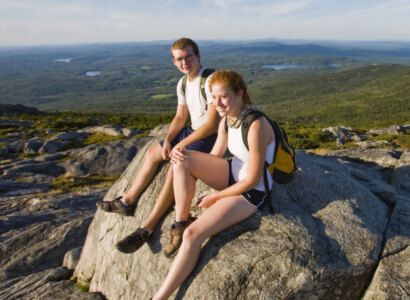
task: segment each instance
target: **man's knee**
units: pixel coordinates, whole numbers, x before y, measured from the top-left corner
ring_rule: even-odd
[[[159,162],[163,160],[161,152],[162,150],[161,146],[158,144],[157,144],[150,147],[149,148],[146,153],[146,159],[147,159],[153,162]]]

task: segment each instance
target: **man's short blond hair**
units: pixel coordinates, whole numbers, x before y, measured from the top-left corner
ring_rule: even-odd
[[[198,56],[199,54],[199,49],[197,44],[192,40],[188,38],[180,38],[173,43],[170,50],[171,52],[172,58],[173,56],[173,50],[177,49],[180,50],[181,50],[189,46],[191,46],[195,56]]]

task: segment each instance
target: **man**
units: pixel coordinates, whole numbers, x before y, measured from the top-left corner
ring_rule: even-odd
[[[170,49],[174,65],[185,75],[179,81],[177,87],[178,104],[176,112],[166,136],[160,143],[150,147],[145,155],[144,160],[130,188],[124,196],[111,201],[99,201],[96,205],[104,211],[117,213],[131,217],[134,213],[136,200],[153,178],[161,161],[170,159],[173,152],[177,149],[185,148],[210,153],[216,138],[216,134],[220,118],[213,105],[210,105],[212,98],[209,88],[209,76],[205,83],[205,93],[207,99],[203,99],[201,85],[202,75],[205,69],[201,66],[199,49],[195,42],[187,38],[181,38],[174,42]],[[140,228],[124,238],[116,244],[118,250],[125,253],[132,253],[141,247],[149,238],[160,220],[174,200],[172,168],[169,168],[163,187],[160,192],[151,213]],[[191,119],[191,126],[184,128],[189,114]]]

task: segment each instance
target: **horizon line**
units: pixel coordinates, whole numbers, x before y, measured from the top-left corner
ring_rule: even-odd
[[[401,40],[395,39],[391,40],[387,39],[375,39],[370,40],[354,39],[350,40],[342,39],[308,39],[264,38],[257,39],[195,39],[196,43],[215,42],[227,42],[231,43],[250,42],[267,42],[274,41],[286,43],[305,43],[309,42],[314,43],[339,43],[343,44],[348,43],[355,43],[368,44],[381,43],[386,44],[390,43],[397,44],[407,44],[410,48],[410,40]],[[53,44],[43,44],[21,45],[14,45],[0,46],[1,50],[7,49],[40,48],[47,48],[74,47],[83,46],[104,45],[127,44],[172,44],[176,39],[160,39],[158,40],[136,41],[110,41],[69,43]]]

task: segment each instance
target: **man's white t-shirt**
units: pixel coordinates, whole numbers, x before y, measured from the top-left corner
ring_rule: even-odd
[[[187,105],[190,116],[192,129],[196,130],[202,126],[206,121],[206,113],[204,100],[202,98],[200,85],[202,72],[207,68],[203,67],[200,71],[197,77],[192,81],[187,78],[185,94],[182,89],[182,84],[183,76],[179,81],[177,87],[177,91],[178,103],[182,105]],[[212,102],[212,97],[209,85],[209,81],[212,75],[209,75],[205,83],[205,93],[207,97],[207,102],[209,106]]]

